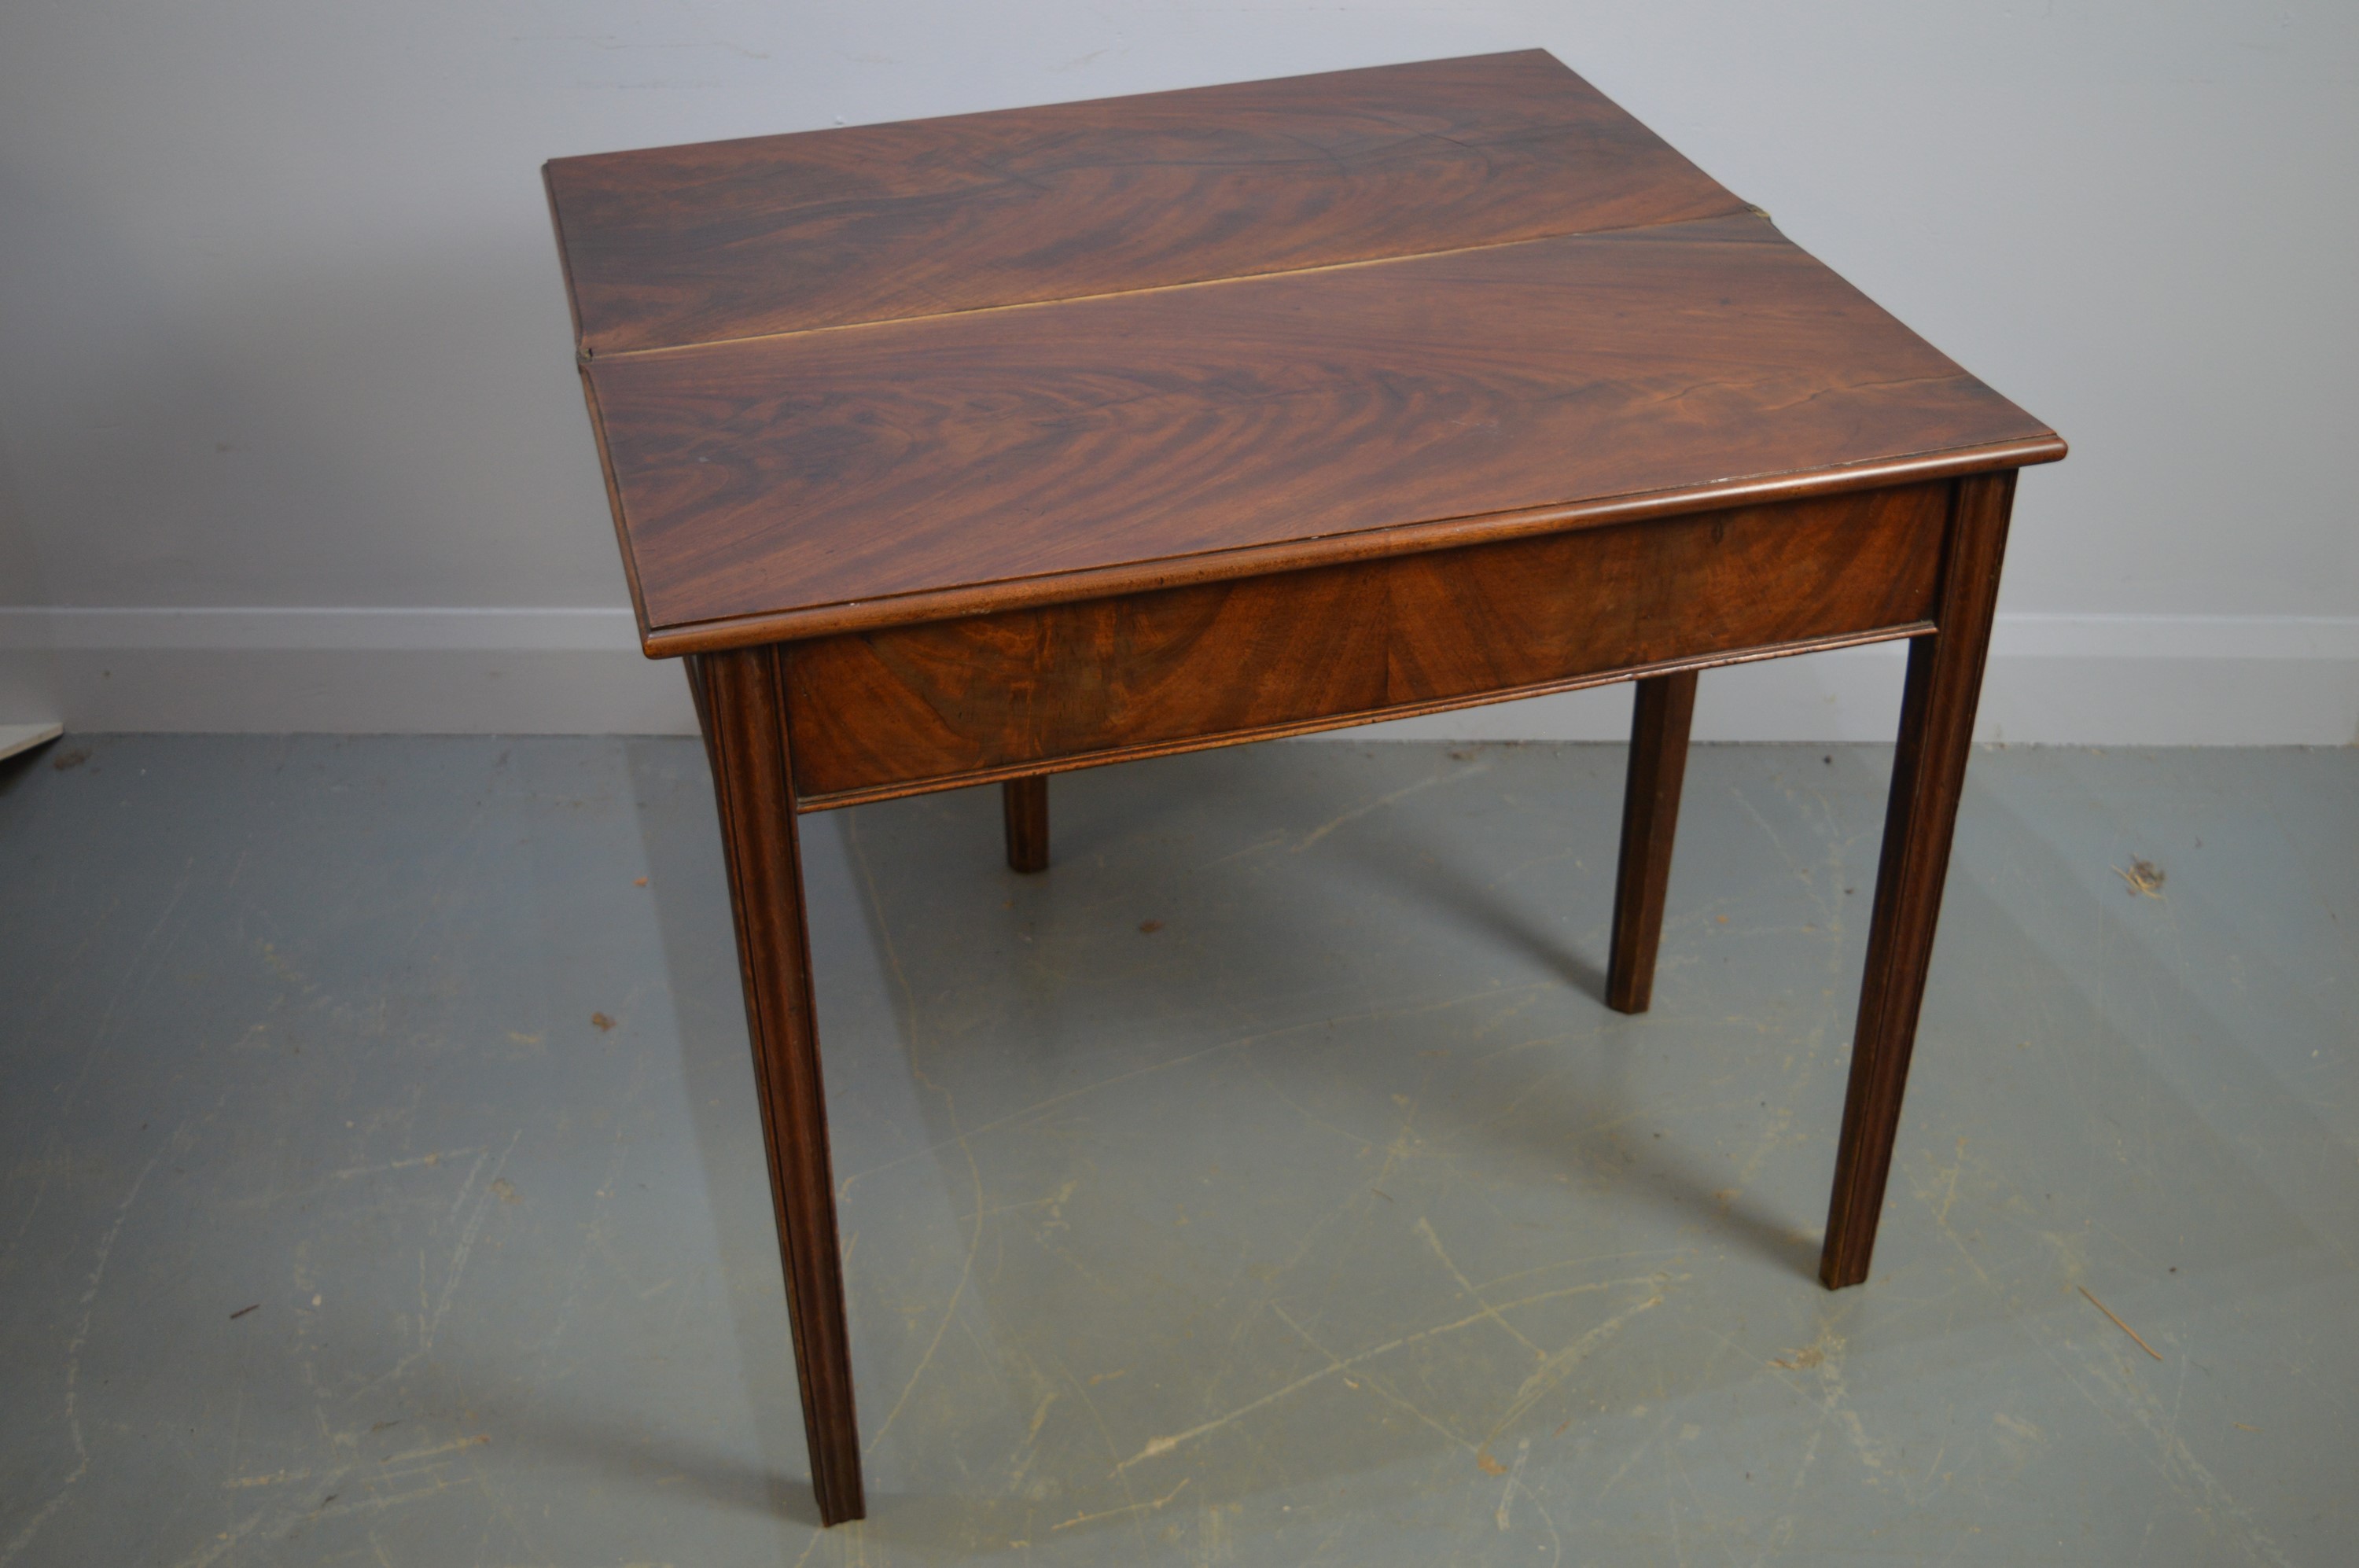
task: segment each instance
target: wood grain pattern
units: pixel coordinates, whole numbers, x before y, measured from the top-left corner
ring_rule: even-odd
[[[864,1507],[822,1079],[818,1051],[797,824],[789,789],[788,736],[776,651],[755,648],[691,659],[689,674],[712,767],[722,827],[760,1111],[816,1494],[825,1525],[864,1517]]]
[[[1961,482],[1944,553],[1937,633],[1912,641],[1821,1274],[1830,1290],[1861,1283],[1867,1278],[1930,963],[1997,593],[2016,476],[2009,473]]]
[[[1735,212],[1744,204],[1549,55],[1530,50],[1083,103],[555,160],[544,173],[565,249],[582,350],[593,355],[1122,290]]]
[[[1635,697],[1605,1000],[1610,1008],[1627,1014],[1644,1013],[1650,1003],[1698,680],[1695,671],[1686,670],[1637,681]]]
[[[797,795],[806,809],[947,786],[991,772],[1190,746],[1499,698],[1655,664],[1921,625],[1931,615],[1949,486],[1919,484],[1884,491],[1549,536],[1119,598],[816,639],[787,648],[787,675],[795,717]]]
[[[2016,467],[2064,455],[2056,435],[1923,343],[1558,63],[1529,52],[999,114],[555,161],[545,173],[577,327],[577,357],[647,651],[686,654],[712,764],[816,1491],[828,1524],[864,1509],[795,812],[1001,779],[1010,866],[1047,865],[1049,771],[1639,677],[1609,1002],[1628,1011],[1647,1004],[1698,667],[1883,637],[1915,637],[1821,1277],[1832,1288],[1864,1278],[1887,1174],[1989,631]]]
[[[658,633],[731,622],[731,639],[797,636],[795,611],[856,602],[878,623],[944,614],[938,602],[900,615],[896,599],[962,585],[1042,582],[1060,574],[1300,540],[1316,551],[1399,526],[1813,471],[1919,453],[2053,442],[2052,434],[1933,350],[1755,216],[1748,215],[1351,267],[603,360],[589,367],[652,648]]]

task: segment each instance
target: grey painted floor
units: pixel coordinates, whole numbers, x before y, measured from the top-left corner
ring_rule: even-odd
[[[1020,879],[1001,868],[995,790],[901,802],[810,822],[817,953],[872,1519],[815,1531],[707,781],[692,742],[173,738],[72,740],[0,772],[0,1564],[2074,1563],[2352,1563],[2359,1554],[2351,1479],[2358,1419],[2359,752],[1977,753],[1874,1280],[1836,1297],[1812,1281],[1881,812],[1881,749],[1700,748],[1692,767],[1655,1013],[1625,1020],[1597,1003],[1622,757],[1615,747],[1274,745],[1060,779],[1053,871]],[[2142,857],[2166,878],[2147,895],[2118,875]]]

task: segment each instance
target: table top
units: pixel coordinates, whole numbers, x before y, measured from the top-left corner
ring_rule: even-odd
[[[980,114],[556,160],[546,168],[589,397],[647,650],[668,655],[940,617],[2060,458],[2063,442],[1894,320],[1548,54],[1529,51]]]

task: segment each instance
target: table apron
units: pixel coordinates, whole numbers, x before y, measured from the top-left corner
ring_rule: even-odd
[[[1366,723],[1694,668],[1919,635],[1933,629],[1954,482],[1930,482],[1561,533],[793,642],[783,647],[796,804],[806,811],[1028,774]]]

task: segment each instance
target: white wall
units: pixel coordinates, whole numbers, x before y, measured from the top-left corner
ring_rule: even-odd
[[[2013,739],[2351,743],[2359,728],[2359,536],[2345,474],[2359,423],[2353,274],[2359,245],[2359,9],[2345,3],[1744,5],[1730,0],[1103,4],[864,0],[858,5],[428,0],[369,7],[265,0],[11,0],[0,12],[0,604],[18,702],[39,679],[78,728],[684,728],[689,716],[676,671],[638,661],[583,411],[537,169],[551,155],[998,107],[1533,45],[1548,47],[1938,344],[2068,436],[2074,456],[2024,479],[1984,725]],[[1705,733],[1832,738],[1889,732],[1897,660],[1869,651],[1707,678]],[[1606,734],[1620,719],[1596,694],[1423,721],[1429,734]]]

